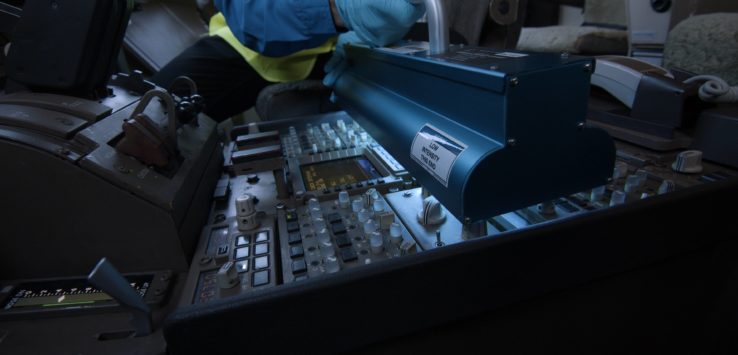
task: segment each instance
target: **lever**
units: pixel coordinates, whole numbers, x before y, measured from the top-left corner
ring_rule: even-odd
[[[91,284],[105,292],[116,300],[123,308],[128,310],[132,314],[132,318],[131,322],[136,332],[136,336],[143,336],[151,334],[152,330],[151,310],[138,293],[131,287],[129,283],[106,258],[102,258],[88,276],[87,279]]]

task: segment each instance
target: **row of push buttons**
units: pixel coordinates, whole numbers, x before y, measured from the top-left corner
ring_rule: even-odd
[[[326,188],[321,191],[325,194],[328,194],[332,192],[348,191],[354,188],[361,188],[365,186],[383,185],[387,182],[383,179],[379,179],[375,181],[373,180],[369,180],[365,182],[359,182],[353,185],[350,184],[342,186],[338,186],[334,188]]]
[[[294,275],[305,273],[307,270],[307,266],[305,260],[303,259],[304,255],[304,249],[302,243],[302,236],[299,230],[298,216],[296,209],[288,209],[285,216],[286,216],[288,235],[288,242],[290,249],[290,258],[293,259],[291,263],[291,270]]]

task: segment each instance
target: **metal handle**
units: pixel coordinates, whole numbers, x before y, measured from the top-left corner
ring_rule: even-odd
[[[444,0],[411,0],[411,2],[418,4],[424,1],[427,13],[427,21],[429,29],[430,54],[441,54],[447,52],[449,47],[449,30],[445,14],[444,4]]]
[[[129,284],[129,283],[106,258],[102,258],[88,276],[87,279],[92,285],[100,289],[112,297],[124,308],[130,311],[133,317],[132,322],[136,332],[136,336],[143,336],[151,334],[152,330],[151,310],[141,297]]]

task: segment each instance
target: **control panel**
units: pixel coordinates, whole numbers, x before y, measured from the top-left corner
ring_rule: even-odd
[[[654,153],[626,143],[617,143],[616,163],[607,184],[488,218],[476,223],[460,221],[423,187],[418,186],[404,168],[355,122],[342,112],[296,120],[252,126],[246,131],[238,128],[233,142],[226,149],[226,172],[218,184],[208,224],[204,230],[192,263],[182,304],[203,303],[252,291],[324,276],[344,270],[483,237],[493,237],[508,232],[621,205],[736,175],[733,171],[701,160],[697,152]]]

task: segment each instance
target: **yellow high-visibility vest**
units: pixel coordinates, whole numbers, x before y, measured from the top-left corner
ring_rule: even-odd
[[[302,80],[308,77],[316,62],[318,55],[332,51],[335,46],[336,37],[330,39],[320,46],[313,48],[300,51],[284,57],[270,57],[263,55],[248,48],[241,44],[229,28],[222,13],[218,13],[210,19],[210,35],[221,37],[240,53],[251,66],[258,73],[266,80],[272,82],[282,82]]]

